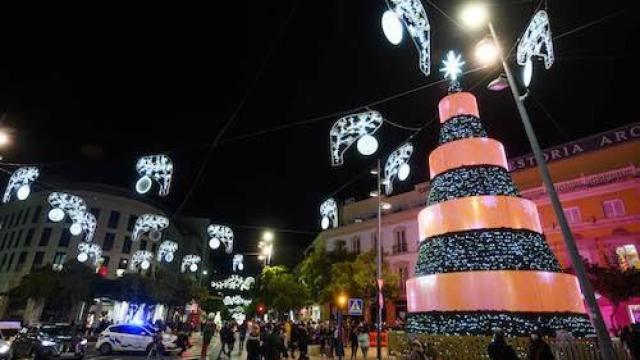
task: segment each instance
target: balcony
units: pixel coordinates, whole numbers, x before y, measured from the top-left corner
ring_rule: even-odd
[[[402,254],[410,252],[408,250],[408,248],[407,243],[404,243],[399,246],[398,244],[392,246],[392,255]]]

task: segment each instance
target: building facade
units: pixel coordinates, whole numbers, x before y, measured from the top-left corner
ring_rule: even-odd
[[[183,218],[171,219],[169,227],[162,232],[162,239],[155,242],[144,236],[138,241],[132,241],[132,233],[137,217],[146,213],[163,215],[169,217],[166,211],[159,206],[139,199],[139,197],[127,190],[98,184],[72,184],[59,186],[56,190],[77,195],[84,199],[90,212],[96,217],[97,225],[93,241],[102,248],[102,256],[95,264],[90,261],[85,262],[106,278],[115,279],[128,272],[153,272],[157,266],[167,267],[171,273],[179,272],[181,258],[187,254],[203,255],[208,239],[206,233],[207,219],[193,218]],[[48,217],[48,213],[51,208],[47,199],[49,191],[33,192],[25,201],[16,200],[0,206],[0,317],[6,315],[9,302],[8,293],[10,289],[18,285],[23,277],[34,269],[50,264],[54,269],[61,270],[68,261],[75,261],[78,254],[78,244],[83,240],[84,234],[75,237],[69,232],[70,221],[52,222]],[[159,245],[164,240],[171,240],[177,242],[179,246],[172,263],[168,264],[152,261],[150,269],[144,270],[131,267],[132,256],[138,250],[148,250],[155,255]],[[207,265],[201,263],[201,268]],[[208,258],[203,256],[204,262]],[[203,275],[199,271],[197,276]]]
[[[589,262],[605,266],[615,263],[623,268],[640,268],[640,132],[640,123],[624,127],[545,150],[545,156],[581,255]],[[392,323],[406,315],[406,304],[405,281],[414,275],[419,241],[417,214],[425,206],[429,183],[419,183],[411,191],[383,199],[392,205],[389,210],[383,210],[382,223],[382,243],[385,259],[399,276],[401,295],[397,302],[385,304],[386,321]],[[376,211],[377,199],[371,198],[365,200],[343,204],[339,210],[341,226],[323,232],[318,235],[329,251],[341,246],[355,253],[367,251],[375,248],[377,229]],[[528,155],[510,160],[511,174],[523,197],[530,199],[537,204],[546,239],[563,267],[569,269],[571,265],[556,218],[532,157]],[[640,322],[640,298],[629,300],[616,308],[603,296],[598,295],[604,318],[610,328],[618,328],[629,323]]]

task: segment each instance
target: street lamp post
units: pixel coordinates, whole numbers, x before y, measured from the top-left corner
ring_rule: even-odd
[[[377,231],[376,254],[376,285],[378,302],[377,316],[376,339],[377,359],[382,360],[381,347],[381,337],[382,315],[383,305],[381,301],[382,299],[382,244],[381,221],[382,210],[381,191],[381,167],[380,160],[378,157],[377,162],[376,174],[377,182]]]
[[[486,19],[487,14],[477,5],[462,13],[467,15],[463,20],[468,23],[476,23],[487,20],[489,30],[495,45],[510,87],[519,114],[544,184],[551,201],[554,212],[558,220],[563,236],[564,241],[569,253],[572,263],[590,313],[599,341],[603,359],[612,360],[616,359],[612,343],[604,322],[592,287],[589,281],[572,233],[564,213],[563,209],[534,130],[520,94],[514,77],[501,49],[500,44],[492,23]]]

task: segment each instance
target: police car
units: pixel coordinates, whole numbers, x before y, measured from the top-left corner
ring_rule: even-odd
[[[100,334],[96,343],[96,348],[101,355],[106,355],[114,351],[148,352],[152,346],[154,332],[152,328],[131,324],[121,324],[117,325],[112,325],[108,327]],[[171,351],[177,348],[176,344],[177,336],[168,334],[162,334],[162,343],[165,351]]]

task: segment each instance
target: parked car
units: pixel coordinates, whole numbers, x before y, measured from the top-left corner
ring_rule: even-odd
[[[29,357],[38,360],[61,359],[82,359],[85,354],[87,346],[87,339],[79,335],[76,328],[68,324],[41,324],[33,326],[27,327],[22,329],[11,344],[13,355],[17,358]]]
[[[11,360],[13,357],[13,350],[12,352],[11,344],[19,332],[22,327],[20,321],[0,321],[0,360]]]
[[[101,355],[106,355],[114,351],[133,351],[137,352],[141,351],[148,352],[151,346],[153,339],[153,331],[143,326],[128,324],[120,324],[118,325],[111,325],[100,334],[96,343],[96,348]],[[177,346],[176,344],[177,336],[168,334],[162,334],[162,343],[165,352],[176,350]]]

